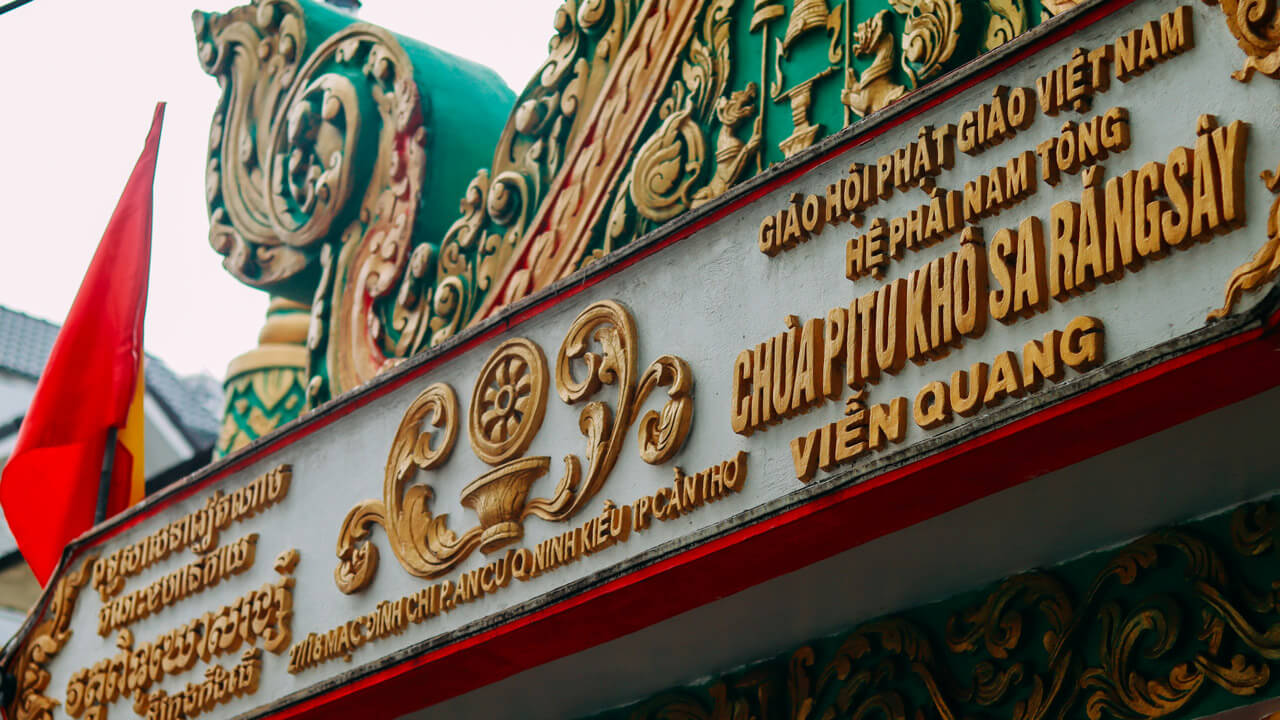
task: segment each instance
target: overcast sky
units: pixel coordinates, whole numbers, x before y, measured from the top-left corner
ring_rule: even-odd
[[[221,11],[242,3],[223,0],[36,0],[0,18],[0,304],[61,324],[142,145],[156,100],[168,101],[156,179],[152,263],[145,335],[146,349],[183,374],[207,372],[221,379],[230,358],[254,346],[268,300],[264,293],[242,286],[220,267],[220,257],[208,247],[204,181],[208,128],[220,88],[196,62],[190,14],[193,1],[203,10]],[[360,18],[492,67],[518,92],[545,57],[557,0],[366,0]]]

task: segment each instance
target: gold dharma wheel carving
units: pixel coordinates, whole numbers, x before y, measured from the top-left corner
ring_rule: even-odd
[[[497,466],[524,453],[541,427],[546,407],[549,378],[545,357],[537,345],[523,337],[504,341],[494,350],[481,370],[473,392],[469,414],[469,434],[472,447],[477,456],[488,465]]]

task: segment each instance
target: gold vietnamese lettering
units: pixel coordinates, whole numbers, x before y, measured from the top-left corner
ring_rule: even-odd
[[[978,227],[964,227],[960,249],[923,265],[907,277],[894,280],[820,316],[803,322],[793,315],[786,318],[788,330],[736,355],[730,375],[731,429],[745,437],[840,397],[842,384],[855,391],[901,371],[908,360],[920,365],[945,356],[965,339],[983,336],[988,316],[1008,325],[1048,310],[1049,300],[1064,302],[1167,256],[1172,248],[1186,249],[1243,226],[1246,219],[1244,173],[1250,126],[1240,120],[1222,126],[1212,114],[1198,118],[1194,147],[1175,147],[1165,163],[1153,162],[1105,181],[1099,160],[1129,147],[1128,113],[1115,107],[1090,121],[1069,125],[1056,146],[1041,151],[1042,157],[1056,156],[1063,142],[1087,149],[1070,151],[1057,172],[1080,173],[1082,188],[1079,201],[1064,200],[1052,205],[1048,221],[1028,216],[1014,228],[1002,228],[984,245]],[[866,252],[888,256],[904,245],[901,234],[879,219],[868,230]],[[808,434],[792,445],[800,477],[812,477],[811,464],[835,463],[829,455],[813,458]]]
[[[825,225],[848,221],[860,226],[860,212],[882,200],[891,197],[894,189],[906,190],[955,166],[956,126],[950,124],[939,128],[925,126],[918,129],[918,140],[882,157],[874,164],[852,164],[847,177],[841,178],[827,188],[824,194],[806,195],[794,193],[790,196],[787,206],[760,221],[757,248],[770,257],[795,247],[821,232]]]
[[[906,398],[899,397],[889,402],[868,407],[864,401],[865,391],[861,390],[854,393],[847,402],[845,415],[839,420],[822,426],[792,440],[790,446],[797,479],[807,483],[814,477],[818,469],[829,472],[839,466],[851,463],[868,453],[885,450],[890,443],[897,444],[905,440],[908,402]]]
[[[935,381],[924,386],[917,394],[913,407],[913,419],[920,428],[928,430],[950,423],[956,414],[968,418],[984,407],[996,407],[1009,398],[1017,398],[1040,391],[1046,380],[1057,383],[1064,375],[1064,367],[1083,373],[1103,363],[1103,323],[1095,317],[1082,316],[1074,319],[1062,331],[1052,330],[1041,340],[1031,340],[1024,345],[1021,358],[1012,350],[998,353],[991,363],[976,363],[967,370],[959,370],[953,373],[949,382]]]
[[[1194,47],[1192,7],[1184,5],[1122,35],[1113,43],[1090,50],[1077,49],[1068,62],[1056,67],[1036,81],[1041,110],[1048,116],[1055,116],[1065,109],[1073,109],[1080,113],[1086,111],[1094,96],[1106,92],[1110,87],[1111,76],[1125,82]]]

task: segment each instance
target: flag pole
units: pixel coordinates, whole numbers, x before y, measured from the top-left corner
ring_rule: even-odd
[[[99,483],[94,525],[101,524],[106,518],[110,489],[116,450],[117,428],[111,425],[108,429],[107,437]]]

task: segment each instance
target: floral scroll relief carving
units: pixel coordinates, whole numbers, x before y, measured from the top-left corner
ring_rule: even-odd
[[[828,718],[941,719],[996,717],[1032,720],[1067,718],[1150,720],[1193,716],[1208,701],[1218,707],[1241,706],[1274,691],[1274,674],[1280,666],[1280,611],[1275,596],[1279,582],[1275,557],[1280,515],[1274,501],[1237,508],[1229,517],[1229,545],[1226,515],[1212,521],[1214,543],[1187,527],[1160,530],[1096,560],[1075,561],[1075,567],[1095,570],[1078,578],[1051,570],[1013,575],[942,613],[911,611],[866,622],[840,638],[816,640],[787,654],[715,678],[705,689],[675,688],[642,702],[597,715],[602,720],[656,720],[675,717],[699,720],[778,717],[793,720]]]
[[[45,619],[32,630],[13,667],[13,673],[16,677],[15,702],[8,708],[16,720],[53,720],[53,710],[60,704],[58,700],[47,697],[44,693],[48,688],[52,676],[45,666],[60,652],[72,635],[70,622],[80,590],[89,582],[97,555],[91,555],[82,560],[78,570],[67,573],[60,579],[52,593]]]
[[[411,235],[419,210],[427,164],[425,117],[429,109],[415,82],[412,61],[391,33],[366,23],[352,23],[322,41],[309,54],[303,7],[294,0],[258,0],[224,14],[193,14],[199,59],[205,71],[219,78],[224,90],[211,129],[206,181],[211,243],[232,276],[249,285],[314,305],[315,334],[326,342],[312,343],[310,385],[329,385],[336,393],[357,386],[411,352],[421,310],[408,301],[383,315],[382,307],[411,294],[406,287],[424,274],[423,257],[411,258]],[[317,386],[312,404],[326,398]]]
[[[1280,79],[1280,6],[1272,0],[1203,0],[1207,5],[1219,5],[1226,18],[1227,26],[1246,55],[1243,67],[1231,75],[1234,79],[1247,84],[1258,71],[1272,78]],[[1263,171],[1261,177],[1268,190],[1278,196],[1270,208],[1267,224],[1267,240],[1251,258],[1233,271],[1227,282],[1223,306],[1209,313],[1207,320],[1221,319],[1229,315],[1245,291],[1252,290],[1271,282],[1280,272],[1280,166],[1274,171]]]
[[[438,382],[426,388],[408,408],[395,435],[386,466],[382,499],[360,502],[347,514],[339,533],[335,582],[344,593],[355,593],[367,587],[377,571],[379,556],[371,537],[374,524],[384,527],[394,556],[409,574],[430,579],[450,571],[477,549],[487,553],[499,550],[523,537],[523,524],[530,516],[557,523],[572,518],[600,491],[616,464],[631,428],[636,427],[641,459],[652,465],[667,463],[682,448],[692,423],[692,374],[686,361],[672,355],[662,355],[638,373],[636,324],[627,309],[616,301],[601,301],[585,309],[573,323],[557,354],[555,376],[557,396],[568,405],[582,405],[578,424],[588,443],[585,459],[566,454],[564,473],[549,497],[527,497],[535,481],[550,471],[551,457],[523,456],[541,427],[551,382],[541,348],[525,338],[508,339],[493,351],[478,375],[468,414],[468,431],[473,452],[493,468],[465,485],[460,492],[460,503],[476,512],[480,521],[459,535],[449,528],[447,514],[433,515],[431,507],[435,489],[428,483],[413,483],[419,472],[440,469],[452,452],[462,420],[457,396],[449,386]],[[646,400],[660,388],[666,388],[666,399],[660,409],[642,412]],[[607,386],[617,390],[613,404],[599,398]]]
[[[1219,5],[1226,18],[1228,27],[1247,57],[1241,69],[1233,74],[1234,78],[1243,82],[1250,81],[1255,72],[1261,72],[1269,77],[1280,79],[1280,6],[1273,0],[1204,0],[1207,5]]]
[[[901,65],[914,89],[940,72],[944,64],[950,60],[955,51],[960,38],[960,29],[964,15],[958,0],[890,0],[890,4],[897,13],[905,17]]]

